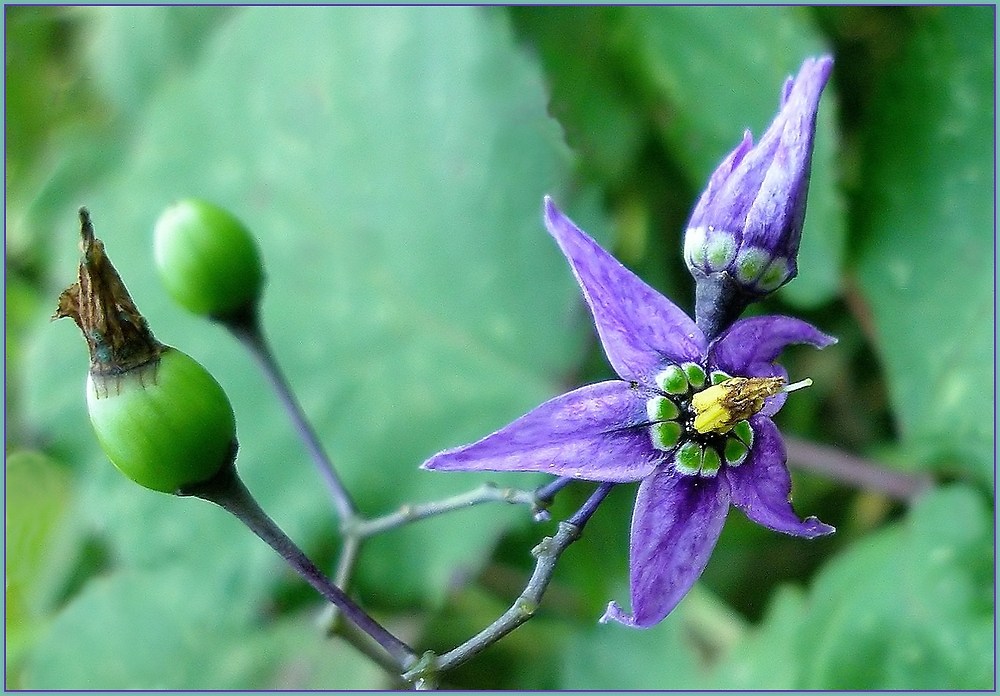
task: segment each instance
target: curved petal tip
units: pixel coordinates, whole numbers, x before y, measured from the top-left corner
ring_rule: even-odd
[[[632,628],[648,628],[648,626],[643,626],[636,623],[634,617],[630,614],[626,613],[615,601],[611,601],[608,606],[605,612],[599,620],[599,623],[606,624],[613,621]]]

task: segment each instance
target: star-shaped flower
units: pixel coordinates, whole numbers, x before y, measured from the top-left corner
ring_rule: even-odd
[[[790,481],[783,444],[772,418],[786,399],[786,372],[773,362],[786,345],[804,342],[821,348],[836,341],[801,320],[777,315],[739,320],[712,343],[684,312],[636,276],[570,221],[546,197],[544,221],[570,263],[592,313],[605,353],[620,379],[588,385],[552,399],[479,442],[438,453],[422,465],[426,469],[453,470],[531,471],[600,482],[640,482],[632,520],[630,560],[632,614],[627,614],[613,601],[601,621],[612,619],[631,626],[648,628],[665,618],[703,572],[731,504],[738,506],[751,520],[777,531],[810,538],[835,531],[815,518],[800,520],[790,505]]]

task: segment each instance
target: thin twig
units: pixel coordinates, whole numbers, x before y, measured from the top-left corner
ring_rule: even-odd
[[[615,484],[605,483],[600,485],[569,521],[560,522],[555,536],[544,538],[531,552],[536,558],[536,566],[524,590],[508,609],[494,622],[464,643],[432,660],[423,659],[414,670],[402,675],[411,681],[430,678],[429,672],[441,673],[462,664],[511,632],[531,618],[535,613],[552,578],[557,561],[566,548],[579,538],[584,526]]]
[[[248,314],[219,320],[248,350],[271,385],[289,416],[297,433],[307,448],[332,499],[342,523],[350,523],[356,516],[356,507],[303,411],[280,368],[261,327],[257,313]]]
[[[921,473],[910,473],[892,470],[871,461],[844,452],[836,448],[817,444],[796,438],[786,436],[784,440],[787,450],[789,463],[797,468],[817,473],[829,478],[863,488],[875,490],[899,500],[910,501],[931,487],[933,483],[931,476]]]
[[[215,476],[184,491],[183,495],[195,496],[216,504],[235,516],[260,538],[282,556],[293,569],[329,601],[337,605],[341,613],[359,628],[372,637],[394,659],[399,672],[416,662],[416,655],[412,648],[388,631],[327,578],[262,509],[239,478],[234,465],[230,464],[221,469]]]
[[[534,507],[538,506],[538,498],[534,492],[510,488],[502,488],[492,483],[487,483],[474,490],[438,501],[415,505],[404,505],[397,511],[379,518],[358,521],[344,531],[349,535],[361,538],[367,538],[406,524],[453,511],[489,502],[504,502],[512,504],[525,504]]]
[[[560,477],[547,484],[540,487],[536,490],[535,495],[540,502],[551,503],[555,495],[575,479],[568,477]]]

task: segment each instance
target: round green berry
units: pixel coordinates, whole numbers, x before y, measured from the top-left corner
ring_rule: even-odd
[[[153,490],[172,493],[210,478],[231,461],[235,453],[236,433],[234,413],[224,390],[205,368],[181,351],[166,346],[157,360],[120,374],[90,374],[87,383],[87,401],[90,418],[102,449],[115,466],[133,481]]]
[[[205,201],[196,199],[183,199],[169,206],[157,220],[154,230],[154,257],[161,279],[174,300],[192,313],[217,318],[239,315],[253,309],[262,291],[264,276],[260,255],[255,242],[247,228],[226,210]]]

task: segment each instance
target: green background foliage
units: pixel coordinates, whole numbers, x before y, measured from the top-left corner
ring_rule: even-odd
[[[417,465],[436,450],[476,439],[568,387],[610,376],[570,273],[540,222],[541,198],[549,193],[574,219],[681,306],[691,307],[692,287],[678,253],[685,220],[706,177],[748,127],[759,136],[776,110],[781,83],[807,56],[832,51],[837,63],[821,107],[800,276],[759,310],[800,315],[842,340],[824,352],[788,350],[785,366],[817,384],[791,398],[778,419],[786,433],[934,481],[923,495],[906,502],[793,466],[796,509],[839,526],[835,537],[810,542],[761,531],[734,512],[703,579],[666,622],[644,633],[595,623],[609,599],[627,599],[627,536],[634,486],[618,486],[561,563],[537,618],[445,678],[454,688],[697,689],[990,689],[994,674],[993,435],[993,8],[42,8],[7,8],[6,412],[7,686],[15,688],[371,689],[398,685],[348,645],[320,634],[321,600],[239,524],[208,504],[138,489],[107,464],[90,430],[84,405],[85,349],[72,322],[48,323],[57,295],[75,277],[78,205],[90,207],[96,229],[157,336],[202,361],[225,387],[237,413],[241,474],[273,518],[321,564],[332,568],[339,546],[336,519],[306,456],[250,360],[224,330],[173,307],[152,271],[151,228],[160,211],[179,196],[200,196],[229,208],[255,232],[267,267],[263,322],[298,396],[365,514],[442,498],[490,479],[530,489],[543,478],[424,472]],[[519,593],[532,566],[531,547],[554,527],[531,522],[525,509],[496,505],[455,513],[380,536],[364,547],[353,592],[385,624],[418,648],[446,650],[495,619]],[[590,489],[575,483],[556,500],[555,517],[569,515]]]

